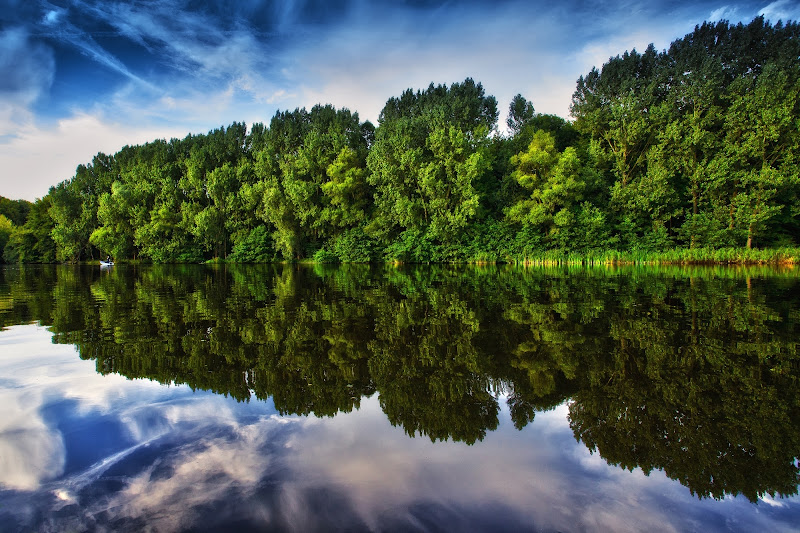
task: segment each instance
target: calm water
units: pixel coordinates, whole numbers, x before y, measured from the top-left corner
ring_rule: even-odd
[[[0,531],[207,531],[800,531],[800,433],[800,277],[796,272],[753,269],[521,269],[506,267],[323,267],[280,266],[244,267],[72,267],[4,268],[0,278]]]

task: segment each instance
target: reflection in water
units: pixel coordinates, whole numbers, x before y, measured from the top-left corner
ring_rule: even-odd
[[[370,405],[407,434],[428,436],[431,451],[453,446],[440,441],[478,443],[498,429],[504,409],[518,431],[564,403],[572,435],[609,464],[644,472],[662,471],[700,497],[744,496],[751,500],[796,494],[800,478],[797,459],[800,454],[800,360],[797,351],[800,287],[794,274],[743,270],[665,269],[591,270],[487,268],[379,268],[357,265],[336,268],[273,265],[247,268],[165,267],[99,269],[51,267],[0,270],[0,326],[39,321],[53,333],[54,342],[76,346],[82,359],[93,361],[100,374],[142,378],[223,394],[236,400],[266,399],[282,417],[265,419],[269,430],[252,423],[229,428],[232,449],[220,450],[207,443],[191,453],[221,453],[211,471],[220,477],[261,479],[277,465],[248,465],[246,450],[263,450],[281,424],[295,415],[330,417]],[[140,492],[140,505],[155,486],[187,498],[180,488],[201,473],[178,462],[141,473],[123,490]],[[318,467],[345,486],[355,473],[370,467],[319,451],[307,457],[326,458]],[[0,480],[7,487],[27,491],[48,475],[59,476],[59,468],[44,462],[39,473],[21,467],[15,477]],[[37,438],[49,426],[32,416],[23,433],[46,448],[41,456],[64,463],[59,441]],[[113,429],[113,420],[98,420],[140,447],[145,429]],[[373,529],[386,521],[356,512],[350,527]],[[578,530],[573,524],[553,522],[546,527]],[[339,508],[327,492],[321,508]],[[98,452],[84,461],[88,466],[104,455]],[[58,405],[43,412],[58,418]]]

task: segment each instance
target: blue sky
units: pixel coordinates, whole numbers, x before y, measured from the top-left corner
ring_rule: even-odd
[[[661,50],[705,20],[748,21],[761,13],[773,22],[800,19],[800,3],[793,0],[760,1],[656,0],[650,2],[581,0],[407,1],[330,0],[290,1],[251,0],[206,2],[190,0],[88,1],[0,0],[0,196],[32,200],[46,194],[50,186],[73,176],[77,164],[88,163],[96,152],[114,153],[125,145],[204,132],[237,121],[268,123],[275,111],[324,103],[346,107],[375,122],[385,101],[408,88],[423,88],[432,82],[449,84],[471,76],[496,97],[503,115],[513,95],[520,93],[533,102],[537,111],[566,116],[577,78],[617,54],[652,43]]]

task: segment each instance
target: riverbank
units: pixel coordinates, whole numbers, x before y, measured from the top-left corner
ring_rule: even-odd
[[[800,247],[765,249],[727,248],[714,249],[708,248],[678,248],[670,250],[654,252],[624,252],[613,250],[600,252],[576,253],[565,253],[554,250],[521,258],[512,262],[525,265],[597,264],[688,265],[771,265],[792,266],[800,262]]]

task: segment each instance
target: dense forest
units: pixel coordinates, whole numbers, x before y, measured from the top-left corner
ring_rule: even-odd
[[[640,254],[668,251],[794,247],[800,242],[800,25],[793,22],[771,24],[760,17],[747,24],[704,23],[665,50],[627,51],[580,78],[572,100],[572,121],[535,112],[533,103],[518,94],[509,105],[507,133],[500,133],[498,103],[474,80],[407,91],[386,101],[376,127],[349,110],[326,105],[277,112],[268,125],[235,123],[204,134],[125,147],[113,155],[100,154],[34,203],[0,201],[0,247],[6,262],[82,261],[110,255],[117,260],[143,260],[159,263],[219,260],[242,262],[312,259],[319,261],[523,261],[549,253],[589,255],[611,251]]]
[[[511,266],[269,264],[263,265],[124,265],[105,271],[89,265],[45,265],[22,269],[0,269],[0,327],[35,321],[51,330],[54,343],[74,344],[81,357],[95,362],[97,371],[208,390],[244,401],[270,400],[281,414],[329,416],[358,409],[363,398],[377,394],[387,420],[414,436],[472,444],[485,438],[507,415],[518,430],[530,426],[538,414],[567,402],[573,436],[612,465],[649,472],[660,469],[699,496],[721,498],[739,493],[754,501],[765,494],[795,495],[800,481],[800,378],[797,333],[800,317],[800,279],[794,268],[765,275],[764,267],[522,268]]]

